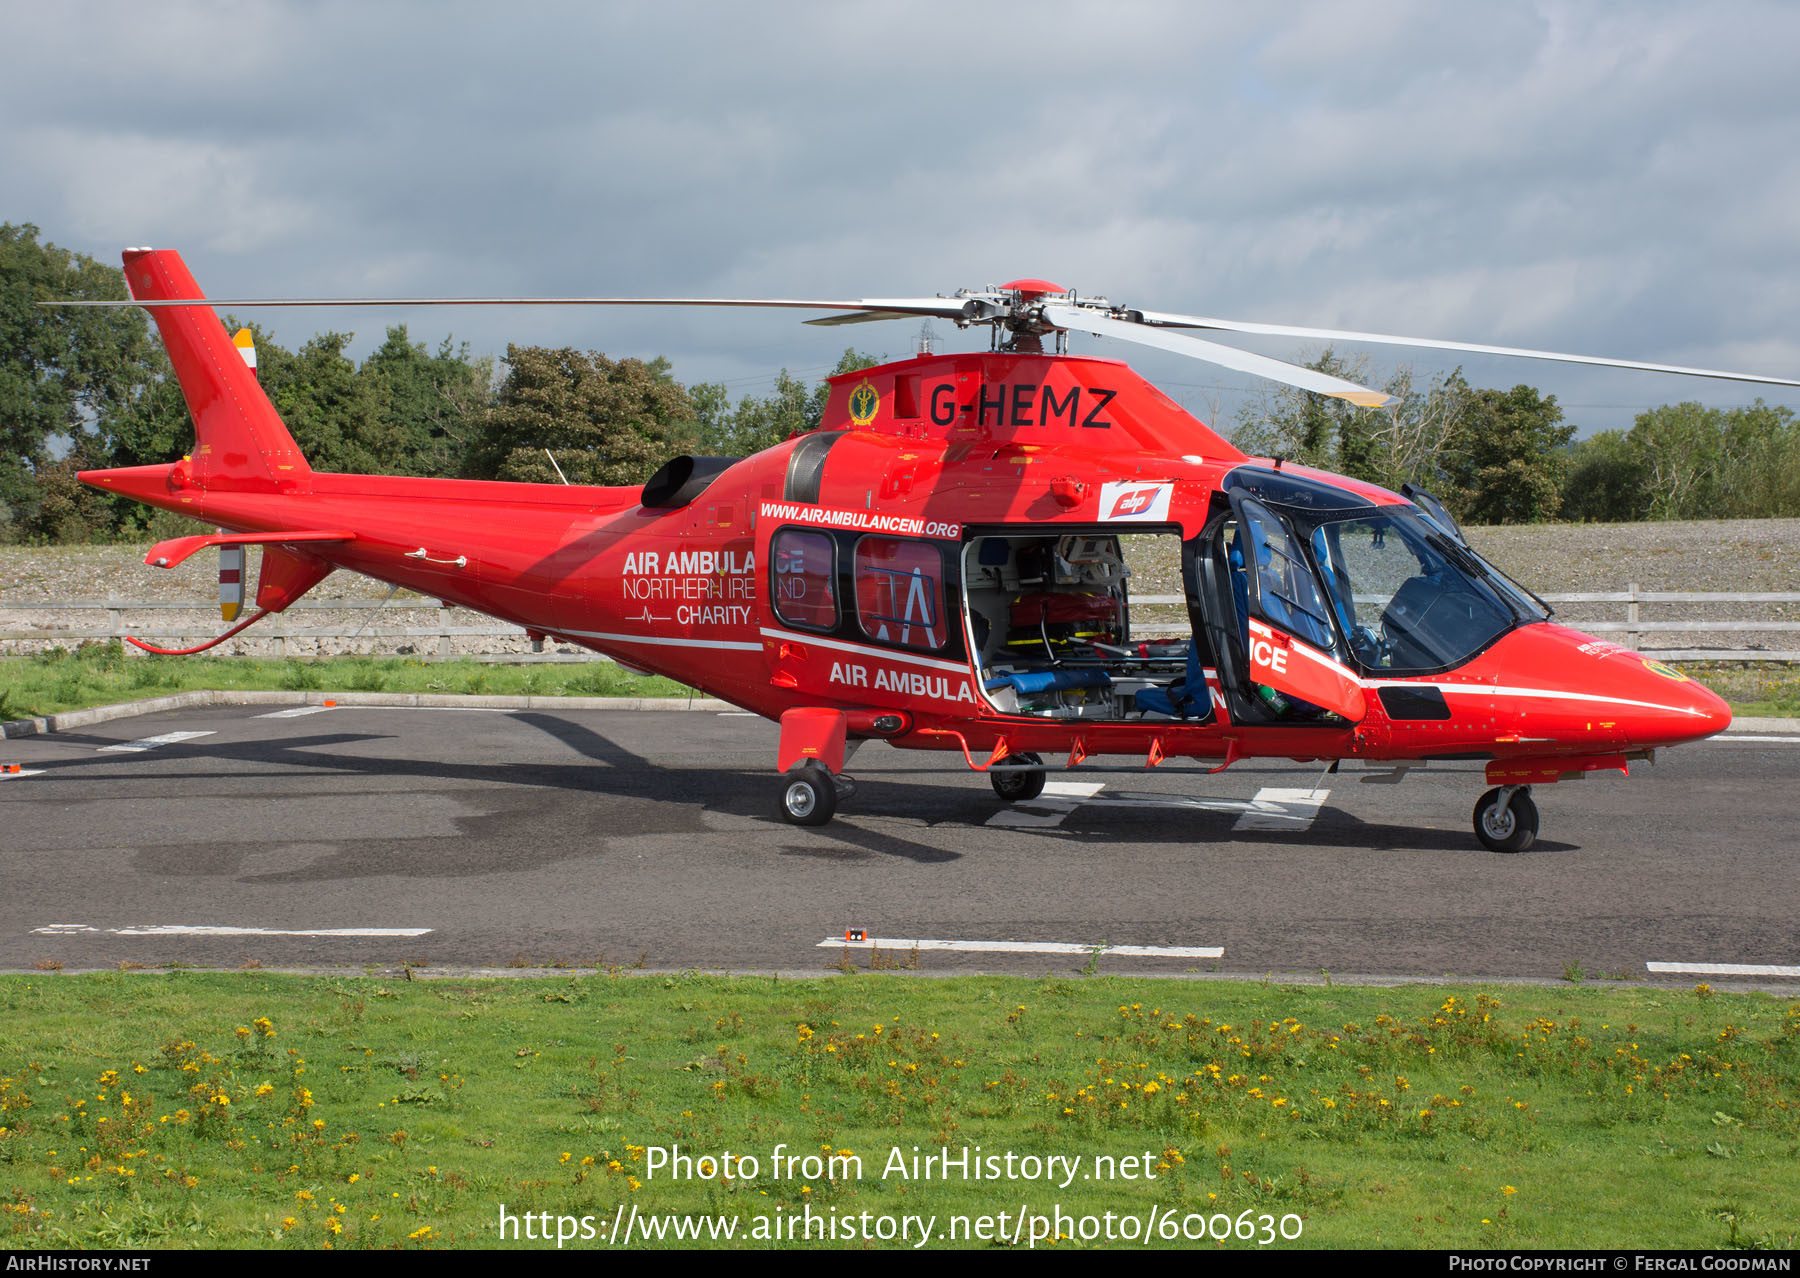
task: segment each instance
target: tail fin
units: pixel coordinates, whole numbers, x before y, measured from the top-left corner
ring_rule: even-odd
[[[150,307],[192,416],[197,436],[191,464],[199,488],[292,492],[309,490],[311,469],[214,310],[206,306]],[[177,252],[133,249],[124,252],[124,269],[133,297],[139,300],[202,298],[200,288]]]

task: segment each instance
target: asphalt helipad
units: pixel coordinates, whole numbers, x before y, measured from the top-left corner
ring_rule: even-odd
[[[1,743],[0,832],[0,967],[425,965],[602,965],[796,972],[894,965],[925,971],[1243,973],[1740,981],[1800,987],[1800,834],[1796,830],[1800,733],[1742,733],[1664,753],[1655,766],[1537,790],[1543,830],[1530,853],[1496,856],[1474,842],[1468,814],[1484,785],[1473,765],[1435,767],[1392,786],[1350,767],[1322,779],[1317,766],[1244,764],[1216,777],[1184,772],[1056,774],[1041,801],[1009,809],[955,757],[867,746],[850,767],[858,788],[829,827],[801,830],[775,817],[774,725],[739,713],[342,707],[234,706],[166,711]],[[863,945],[819,947],[860,928]]]

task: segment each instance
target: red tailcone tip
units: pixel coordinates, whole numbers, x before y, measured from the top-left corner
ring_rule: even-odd
[[[81,483],[104,492],[115,493],[149,504],[177,508],[183,504],[169,482],[176,465],[153,465],[145,466],[79,471],[76,476]]]

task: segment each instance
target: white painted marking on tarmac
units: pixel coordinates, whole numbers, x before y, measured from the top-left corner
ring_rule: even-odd
[[[1096,953],[1132,957],[1201,958],[1217,959],[1223,956],[1223,947],[1171,947],[1019,941],[992,941],[892,938],[869,938],[859,942],[847,941],[840,936],[820,941],[815,948],[834,948],[939,951],[1000,953],[1092,955]]]
[[[722,712],[717,712],[720,717],[759,717],[752,712],[742,711],[726,711]]]
[[[1102,792],[1105,783],[1048,782],[1041,796],[1016,803],[993,815],[985,824],[991,827],[1048,829],[1060,826],[1067,816],[1084,803],[1113,807],[1185,810],[1239,814],[1233,831],[1277,830],[1302,833],[1310,828],[1330,790],[1264,788],[1249,800],[1123,792]]]
[[[1661,962],[1646,962],[1647,971],[1657,973],[1732,976],[1763,976],[1800,977],[1800,966],[1784,965],[1730,964],[1725,963],[1705,964],[1692,964]]]
[[[1040,795],[1030,800],[1024,800],[995,814],[985,824],[989,826],[1015,828],[1055,828],[1084,801],[1091,799],[1104,788],[1104,783],[1048,781]]]
[[[144,752],[160,746],[173,744],[217,734],[214,730],[174,732],[99,748],[99,752]]]
[[[1724,734],[1705,739],[1710,743],[1769,743],[1800,744],[1800,736],[1774,736],[1739,734]]]
[[[103,929],[108,934],[124,936],[216,936],[225,937],[260,936],[339,937],[417,937],[431,933],[432,928],[336,928],[314,929],[272,929],[253,927],[167,924]],[[54,924],[32,930],[34,934],[64,935],[99,933],[101,929],[82,924]]]
[[[0,772],[0,780],[3,780],[42,775],[44,770],[33,769],[25,769],[15,772]]]
[[[519,711],[512,707],[470,706],[406,706],[384,705],[356,705],[346,706],[341,704],[336,707],[320,707],[336,709],[353,709],[361,711],[429,711],[467,713],[515,713]]]
[[[306,705],[253,716],[260,719],[284,719],[300,717],[323,712],[334,707]]]
[[[1084,799],[1092,797],[1104,789],[1105,783],[1067,782],[1062,781],[1047,781],[1042,795],[1060,799],[1063,798]]]
[[[1233,827],[1233,831],[1275,830],[1303,832],[1310,828],[1329,792],[1324,790],[1277,788],[1264,787],[1251,799],[1251,808],[1244,813]]]

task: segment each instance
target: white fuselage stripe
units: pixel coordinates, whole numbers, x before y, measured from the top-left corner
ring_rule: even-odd
[[[624,634],[566,629],[558,629],[554,633],[566,636],[594,639],[607,642],[621,642],[660,646],[688,647],[738,651],[760,651],[763,646],[759,643],[706,639],[693,639]]]
[[[1365,688],[1376,689],[1385,687],[1414,688],[1432,687],[1446,693],[1519,697],[1537,697],[1553,700],[1570,700],[1653,709],[1699,717],[1704,712],[1691,708],[1564,690],[1500,686],[1462,682],[1451,683],[1422,680],[1362,680]]]
[[[1251,619],[1249,626],[1251,633],[1273,640],[1277,635],[1288,640],[1291,650],[1296,651],[1314,662],[1331,670],[1343,678],[1361,686],[1366,682],[1353,671],[1328,655],[1293,637],[1278,631],[1255,619]]]
[[[1687,714],[1696,717],[1702,717],[1702,711],[1691,708],[1571,691],[1497,686],[1487,690],[1494,696],[1535,697],[1556,700],[1570,700],[1653,709],[1671,713]],[[1465,690],[1477,685],[1452,685]]]
[[[916,665],[967,677],[971,672],[968,665],[908,654],[871,646],[856,644],[820,636],[763,627],[760,633],[770,638],[804,644],[816,644],[825,648]]]

